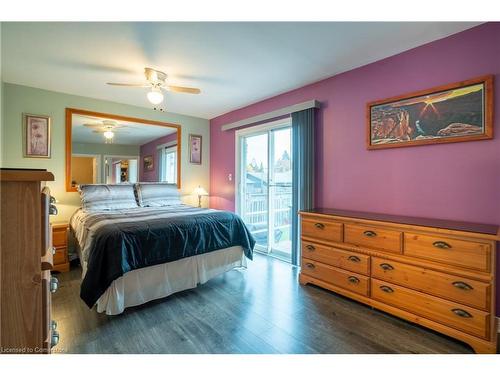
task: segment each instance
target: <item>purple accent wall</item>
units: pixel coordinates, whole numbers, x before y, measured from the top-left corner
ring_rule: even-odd
[[[157,146],[159,145],[177,140],[177,133],[173,133],[166,136],[161,137],[154,140],[141,146],[140,147],[139,174],[139,181],[144,182],[153,182],[158,181],[158,157]],[[143,157],[153,155],[153,169],[150,171],[145,171],[144,168]]]
[[[451,36],[301,88],[222,115],[211,120],[211,165],[210,206],[216,208],[234,210],[235,136],[233,131],[221,131],[222,125],[311,99],[319,100],[322,106],[317,115],[316,140],[316,181],[315,194],[316,206],[414,216],[487,223],[500,225],[500,22],[484,24]],[[495,74],[494,123],[495,140],[488,140],[368,151],[365,145],[366,103],[372,101],[480,76],[487,74]],[[497,288],[497,311],[500,311],[500,284]],[[229,172],[234,176],[232,182],[227,179]]]

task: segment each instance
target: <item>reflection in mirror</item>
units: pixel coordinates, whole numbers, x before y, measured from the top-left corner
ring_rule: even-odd
[[[159,123],[148,123],[144,120],[131,119],[118,116],[114,119],[107,115],[102,117],[85,113],[85,111],[78,111],[84,113],[71,113],[71,143],[70,188],[74,189],[81,184],[91,184],[102,183],[111,184],[145,182],[159,182],[178,183],[179,166],[178,159],[178,129],[174,126],[157,125]]]

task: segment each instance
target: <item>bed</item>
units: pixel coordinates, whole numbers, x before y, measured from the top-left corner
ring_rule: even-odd
[[[135,186],[111,185],[86,185],[81,187],[82,207],[75,212],[70,220],[70,227],[83,270],[80,296],[90,309],[97,305],[97,311],[112,315],[123,313],[125,308],[142,304],[184,290],[196,287],[212,278],[237,267],[246,267],[246,259],[252,259],[255,241],[240,217],[232,212],[192,207],[181,203],[180,198],[173,193],[173,187],[160,184],[136,184]]]

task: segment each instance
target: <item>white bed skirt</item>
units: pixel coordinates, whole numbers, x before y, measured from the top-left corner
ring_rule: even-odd
[[[113,281],[106,291],[97,301],[97,312],[104,312],[108,315],[114,315],[122,313],[125,308],[142,304],[152,300],[162,298],[183,290],[195,288],[198,284],[202,284],[215,277],[237,267],[246,267],[246,259],[241,245],[186,258],[171,262],[135,270],[128,272],[121,277]],[[86,265],[82,261],[83,277],[86,271]]]

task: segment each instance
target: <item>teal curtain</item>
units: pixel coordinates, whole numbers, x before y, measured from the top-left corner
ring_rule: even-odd
[[[292,155],[293,159],[292,190],[292,263],[296,265],[299,263],[299,238],[298,211],[305,209],[309,209],[314,208],[315,150],[315,108],[305,109],[291,114],[292,122]]]

